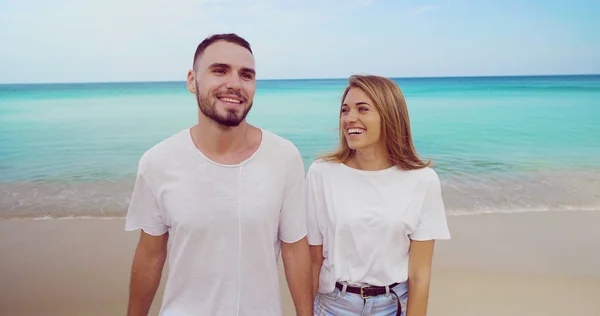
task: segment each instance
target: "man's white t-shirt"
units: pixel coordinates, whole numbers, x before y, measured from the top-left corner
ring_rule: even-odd
[[[250,315],[281,316],[282,312],[277,264],[281,241],[292,243],[306,237],[305,184],[305,169],[300,155],[293,143],[263,129],[259,149],[249,158],[237,165],[223,165],[210,160],[196,148],[188,128],[150,148],[140,159],[137,177],[126,219],[126,231],[141,229],[152,236],[169,232],[168,275],[160,316],[209,315],[213,316]]]
[[[308,240],[310,245],[322,245],[324,259],[320,274],[318,293],[332,293],[336,282],[345,282],[355,285],[385,286],[397,282],[405,282],[408,278],[408,253],[411,239],[416,240],[450,239],[442,197],[439,177],[433,169],[429,168],[408,171],[404,171],[397,167],[376,171],[366,171],[352,168],[344,164],[317,160],[310,167],[307,174],[307,208]]]

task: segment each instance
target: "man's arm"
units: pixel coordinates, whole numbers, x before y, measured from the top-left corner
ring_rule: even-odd
[[[320,271],[324,260],[322,252],[323,250],[323,245],[314,246],[310,245],[310,253],[312,266],[311,271],[312,269],[312,294],[314,299],[318,290],[319,282]]]
[[[147,315],[159,285],[167,253],[167,249],[168,233],[158,236],[153,236],[142,231],[135,253],[132,265],[131,274],[129,300],[127,316],[138,316]]]
[[[426,316],[429,295],[430,280],[431,272],[432,260],[434,245],[434,240],[418,241],[412,240],[409,252],[408,285],[407,316]]]
[[[313,303],[311,275],[311,262],[309,248],[306,236],[297,242],[293,243],[288,243],[282,242],[282,257],[289,289],[296,309],[297,316],[313,315]]]

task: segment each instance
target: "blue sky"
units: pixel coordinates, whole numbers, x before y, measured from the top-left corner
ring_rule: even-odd
[[[374,0],[245,0],[86,0],[0,0],[0,83],[131,81],[157,81],[184,80],[197,44],[210,33],[235,32],[249,40],[255,53],[258,79],[299,78],[342,78],[354,73],[369,73],[393,77],[499,75],[600,73],[600,0],[547,1],[485,0],[460,1]]]

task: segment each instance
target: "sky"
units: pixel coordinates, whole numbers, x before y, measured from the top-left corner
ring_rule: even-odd
[[[355,73],[374,74],[391,77],[469,76],[572,74],[600,74],[600,0],[502,0],[454,0],[436,1],[420,0],[175,0],[0,0],[0,83],[101,82],[146,81],[184,81],[191,66],[194,52],[199,42],[211,34],[233,32],[247,39],[254,50],[258,79],[343,78]]]

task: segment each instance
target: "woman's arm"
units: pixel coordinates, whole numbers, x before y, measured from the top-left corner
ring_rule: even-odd
[[[315,246],[310,245],[310,249],[311,259],[311,264],[312,286],[313,300],[316,295],[318,287],[319,281],[320,272],[322,265],[324,259],[322,253],[323,245]]]
[[[406,316],[426,316],[429,295],[430,279],[434,244],[434,240],[418,241],[413,240],[411,243],[409,253],[408,282],[408,298]]]

